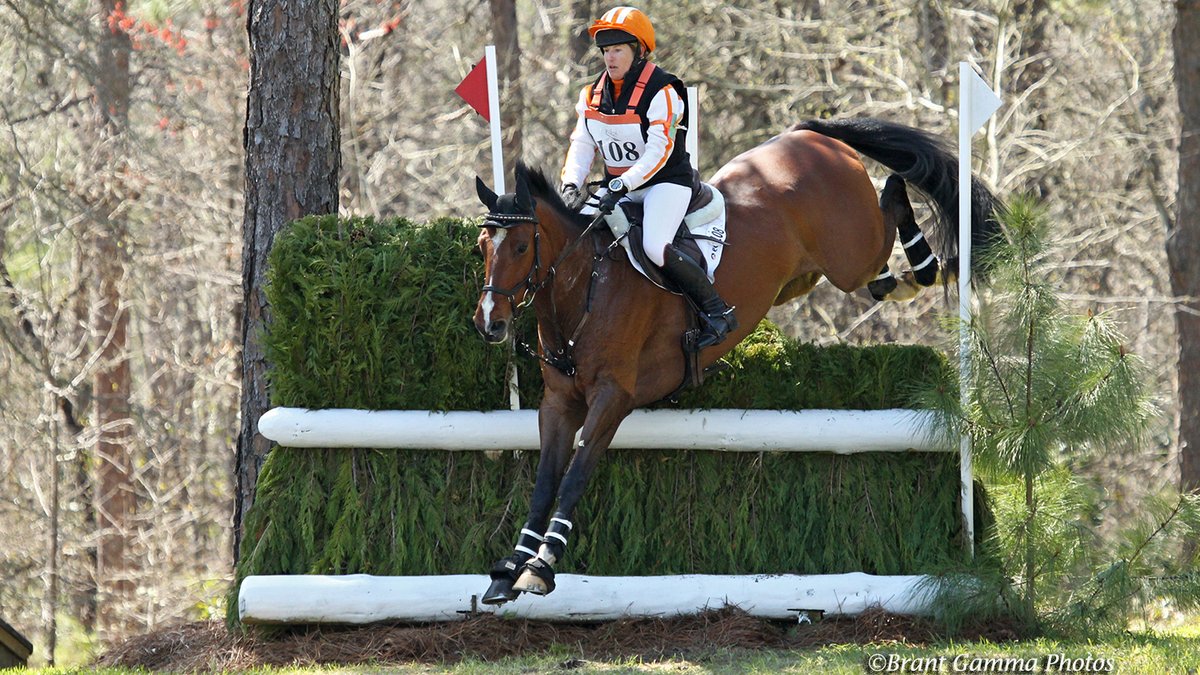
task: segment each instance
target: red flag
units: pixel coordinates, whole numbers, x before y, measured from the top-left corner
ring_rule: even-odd
[[[476,64],[460,84],[456,87],[455,92],[480,115],[490,123],[486,57]]]

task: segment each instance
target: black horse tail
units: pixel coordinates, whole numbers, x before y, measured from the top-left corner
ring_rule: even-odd
[[[809,120],[793,126],[792,131],[809,130],[838,140],[894,171],[926,197],[932,205],[935,215],[932,233],[939,250],[938,257],[952,269],[957,269],[958,239],[958,158],[945,141],[926,132],[903,125],[871,118],[851,118],[836,120]],[[973,252],[985,253],[1001,232],[996,213],[1004,209],[1003,203],[978,178],[971,176],[971,244]],[[986,271],[978,265],[972,264],[973,270]],[[982,258],[973,257],[973,263]]]

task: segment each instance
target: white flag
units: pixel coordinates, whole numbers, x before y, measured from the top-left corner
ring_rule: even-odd
[[[967,106],[965,121],[969,135],[974,135],[1001,105],[1002,101],[979,76],[973,69],[967,67],[961,69],[964,81],[960,82],[960,90],[963,101]]]

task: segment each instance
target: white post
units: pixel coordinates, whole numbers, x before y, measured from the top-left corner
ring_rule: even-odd
[[[958,282],[960,326],[959,352],[960,358],[960,394],[964,412],[969,404],[969,387],[971,379],[968,332],[970,318],[971,222],[971,138],[973,134],[971,114],[972,93],[970,65],[960,61],[959,68],[960,81],[959,130],[959,259]],[[973,484],[970,436],[964,433],[960,440],[961,502],[969,553],[973,556],[974,529],[973,508]]]
[[[485,50],[490,130],[491,130],[494,190],[501,195],[506,192],[504,172],[503,154],[501,138],[501,129],[496,50],[494,45],[486,45]]]
[[[491,136],[494,190],[501,195],[506,192],[501,129],[500,106],[498,87],[498,68],[495,45],[486,45],[485,50],[485,64],[487,77],[489,120]],[[517,369],[515,364],[516,360],[515,343],[510,343],[511,355],[508,382],[508,389],[510,409],[519,411],[520,407]]]
[[[698,144],[699,133],[698,114],[698,87],[688,86],[687,91],[688,118],[685,122],[687,130],[686,149],[689,154],[692,167],[699,171]]]

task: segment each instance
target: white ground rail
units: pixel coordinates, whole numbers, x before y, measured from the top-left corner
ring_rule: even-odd
[[[287,575],[246,577],[239,593],[239,612],[242,622],[260,624],[346,623],[361,624],[383,621],[419,622],[457,620],[481,612],[546,621],[601,621],[632,617],[651,618],[692,614],[733,605],[754,616],[772,619],[796,619],[815,610],[828,615],[854,615],[876,606],[901,614],[925,614],[935,584],[926,576],[877,576],[860,573],[829,575],[696,575],[636,577],[607,577],[564,574],[556,576],[557,590],[543,598],[526,594],[498,608],[480,604],[477,600],[490,583],[486,575],[463,575],[404,577]]]

